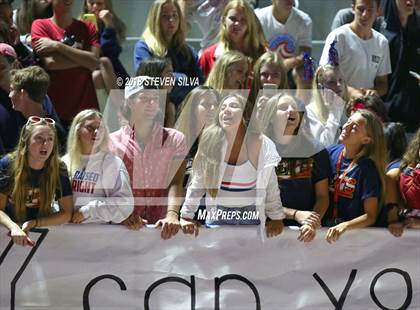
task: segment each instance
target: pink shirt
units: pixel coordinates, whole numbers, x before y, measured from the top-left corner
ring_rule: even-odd
[[[154,223],[158,220],[166,216],[169,186],[171,181],[169,174],[170,166],[173,160],[183,160],[187,153],[187,148],[185,138],[183,134],[175,129],[165,128],[155,125],[150,139],[146,145],[140,146],[135,137],[135,131],[129,126],[125,126],[110,135],[111,141],[111,150],[123,160],[130,177],[130,181],[134,198],[135,212],[150,224]]]

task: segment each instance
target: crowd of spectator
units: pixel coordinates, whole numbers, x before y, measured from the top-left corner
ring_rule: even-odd
[[[135,76],[130,77],[119,58],[126,35],[126,26],[114,9],[111,0],[84,0],[80,17],[72,16],[73,0],[25,0],[13,11],[13,0],[0,0],[0,224],[8,228],[14,242],[21,245],[33,245],[28,233],[34,227],[70,223],[78,224],[95,222],[120,224],[136,231],[148,223],[161,230],[162,239],[169,239],[181,230],[187,234],[198,234],[200,226],[253,225],[269,238],[279,235],[284,225],[299,226],[298,239],[305,242],[313,240],[319,227],[329,227],[324,239],[333,244],[348,230],[372,226],[387,227],[394,236],[401,236],[405,228],[420,228],[420,0],[351,0],[351,8],[338,11],[334,18],[317,67],[312,56],[312,18],[299,8],[296,0],[272,0],[272,5],[259,9],[258,1],[238,0],[153,0],[140,40],[133,49]],[[204,35],[199,53],[187,43],[188,32],[196,22]],[[102,89],[109,95],[111,110],[104,112],[96,94]],[[114,118],[117,125],[108,125],[108,117]]]

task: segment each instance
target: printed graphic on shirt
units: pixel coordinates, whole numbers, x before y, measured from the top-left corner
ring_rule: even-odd
[[[341,181],[340,184],[339,189],[338,196],[350,199],[353,199],[353,197],[356,187],[357,183],[356,179],[349,176],[345,176],[343,181],[342,176],[340,176]],[[335,192],[335,184],[336,178],[334,178],[334,182],[329,184],[329,188],[331,192]]]
[[[84,44],[83,40],[79,40],[75,35],[69,35],[71,36],[66,35],[65,36],[65,37],[60,41],[66,45],[70,46],[77,49],[83,49]]]
[[[314,160],[312,158],[304,159],[297,159],[289,158],[281,161],[276,168],[276,172],[279,181],[286,179],[307,179],[312,177],[312,172],[314,164]]]
[[[381,57],[376,55],[372,55],[372,62],[379,64],[380,62]]]
[[[27,193],[25,200],[25,206],[29,208],[37,208],[39,207],[40,199],[40,189],[38,188],[32,188],[28,190]]]
[[[99,174],[94,172],[87,172],[84,170],[81,171],[77,170],[74,175],[72,182],[72,188],[73,192],[87,193],[92,194],[94,191],[95,186],[99,178]]]
[[[269,49],[278,53],[281,57],[285,58],[289,58],[295,55],[296,51],[296,41],[293,37],[286,33],[273,37],[269,42]]]

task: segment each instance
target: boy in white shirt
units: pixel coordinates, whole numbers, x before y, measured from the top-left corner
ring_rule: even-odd
[[[272,0],[272,5],[265,8],[254,10],[262,26],[266,38],[269,44],[270,50],[278,51],[281,56],[285,59],[284,64],[288,70],[302,65],[303,53],[306,51],[310,53],[312,48],[312,21],[309,15],[294,7],[294,0]]]
[[[338,60],[340,68],[348,85],[349,93],[351,96],[358,97],[364,95],[369,95],[384,96],[388,90],[388,84],[387,75],[391,73],[391,67],[388,41],[384,36],[372,28],[380,9],[379,4],[380,0],[353,0],[352,9],[355,17],[352,23],[341,26],[330,33],[327,37],[319,65],[325,65],[328,61],[328,53],[332,42],[336,41],[336,49],[338,53]]]

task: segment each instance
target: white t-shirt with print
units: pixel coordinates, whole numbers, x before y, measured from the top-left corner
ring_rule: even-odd
[[[382,34],[372,29],[372,36],[369,40],[364,40],[358,37],[350,28],[350,24],[346,24],[336,29],[329,34],[326,40],[320,61],[320,65],[324,65],[328,63],[328,56],[331,43],[336,40],[336,47],[339,59],[338,60],[340,68],[348,85],[357,88],[374,88],[375,77],[387,75],[391,73],[391,67],[388,41]]]
[[[298,9],[293,8],[285,24],[280,23],[272,14],[273,7],[272,5],[260,9],[256,9],[255,12],[262,26],[266,38],[269,44],[270,50],[277,50],[285,58],[298,55],[299,47],[312,47],[312,20],[309,15]]]

